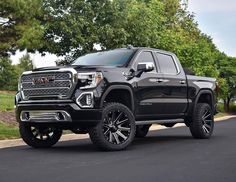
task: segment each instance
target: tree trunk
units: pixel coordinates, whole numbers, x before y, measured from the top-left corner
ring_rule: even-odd
[[[228,110],[229,108],[227,105],[227,101],[228,100],[224,99],[224,111],[226,112],[230,111]]]
[[[231,98],[227,97],[229,98],[224,99],[224,108],[225,112],[229,112],[230,110],[230,102]]]
[[[230,102],[231,98],[228,97],[227,100],[227,112],[230,112]]]

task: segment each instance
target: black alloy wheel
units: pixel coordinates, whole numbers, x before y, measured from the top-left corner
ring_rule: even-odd
[[[120,144],[126,141],[129,137],[131,129],[131,125],[130,125],[128,117],[124,112],[118,109],[108,112],[103,121],[103,133],[107,141],[108,141],[113,144]]]
[[[91,129],[89,133],[91,139],[93,143],[103,150],[121,150],[125,148],[133,141],[135,133],[135,122],[134,117],[132,113],[129,109],[129,108],[119,103],[109,103],[104,107],[102,121],[95,127]]]
[[[210,138],[213,132],[214,126],[214,117],[212,109],[209,104],[203,103],[198,103],[194,111],[193,117],[189,127],[190,127],[190,130],[193,137],[199,139],[205,139]]]
[[[213,117],[210,109],[208,108],[206,108],[202,117],[202,128],[206,134],[210,134],[211,131],[213,126]]]
[[[30,146],[34,147],[35,148],[47,148],[52,146],[58,142],[62,134],[62,130],[55,128],[48,127],[44,126],[31,126],[25,123],[20,123],[19,128],[20,126],[20,134],[25,143],[26,143]]]

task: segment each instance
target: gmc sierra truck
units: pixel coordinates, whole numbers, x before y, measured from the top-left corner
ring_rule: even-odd
[[[199,139],[206,139],[211,137],[214,126],[214,115],[216,111],[216,89],[217,91],[216,79],[191,75],[186,74],[176,55],[170,52],[149,48],[139,48],[129,47],[87,54],[76,59],[71,65],[63,67],[50,67],[35,69],[29,72],[24,72],[19,81],[19,90],[15,97],[16,113],[16,117],[19,124],[19,128],[22,139],[30,146],[37,148],[41,148],[50,147],[58,142],[62,134],[62,130],[70,130],[77,134],[88,133],[93,143],[99,148],[103,150],[121,150],[126,148],[133,141],[135,137],[145,137],[149,129],[152,124],[160,124],[170,128],[177,123],[185,123],[190,130],[193,137]]]

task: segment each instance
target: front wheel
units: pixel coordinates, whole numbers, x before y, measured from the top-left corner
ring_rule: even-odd
[[[201,103],[197,104],[192,120],[189,127],[192,135],[194,138],[201,139],[205,139],[210,138],[213,132],[214,126],[214,116],[211,108],[209,105],[209,104],[204,103]]]
[[[47,127],[41,126],[31,126],[27,124],[23,123],[20,123],[19,128],[21,137],[25,143],[32,147],[37,148],[47,148],[52,146],[58,142],[62,134],[62,130],[61,130],[54,128]]]
[[[99,148],[103,150],[112,151],[121,150],[126,148],[133,141],[135,134],[136,127],[135,126],[135,120],[133,115],[129,108],[122,104],[118,103],[109,103],[107,104],[106,104],[103,110],[101,122],[95,127],[90,130],[89,133],[91,139],[94,144]]]

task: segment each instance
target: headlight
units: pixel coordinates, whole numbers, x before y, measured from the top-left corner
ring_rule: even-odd
[[[98,87],[96,86],[102,81],[103,77],[102,73],[100,72],[89,72],[87,73],[78,73],[78,78],[81,83],[82,87],[81,85],[80,89],[86,89]]]

